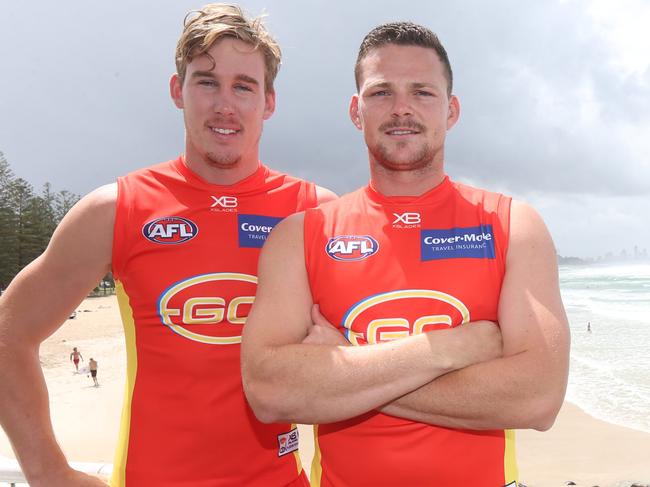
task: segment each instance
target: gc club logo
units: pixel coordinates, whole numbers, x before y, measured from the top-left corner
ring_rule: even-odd
[[[343,318],[343,325],[347,339],[354,345],[373,344],[405,337],[437,329],[443,329],[465,323],[470,322],[470,312],[463,302],[456,298],[440,291],[424,289],[407,289],[382,293],[363,299],[351,307],[345,314]]]
[[[239,273],[211,273],[191,277],[178,282],[163,292],[158,301],[158,314],[162,323],[182,337],[205,344],[218,345],[237,344],[241,342],[241,331],[254,300],[257,282],[256,276]]]
[[[161,244],[180,244],[192,239],[198,234],[198,228],[196,224],[188,219],[176,216],[167,216],[149,222],[144,225],[142,229],[142,233],[144,237],[153,242]]]
[[[327,243],[325,249],[327,254],[333,259],[339,261],[358,261],[366,259],[377,252],[379,248],[379,244],[373,237],[366,235],[361,236],[353,235],[342,235],[330,238]]]

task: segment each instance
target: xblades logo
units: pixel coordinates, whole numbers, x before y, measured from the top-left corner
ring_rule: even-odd
[[[232,212],[237,211],[238,201],[236,197],[230,196],[211,196],[213,202],[211,206],[211,211],[223,211]]]
[[[400,214],[394,212],[393,214],[395,218],[392,224],[394,228],[395,227],[400,228],[404,228],[410,226],[418,226],[421,222],[421,217],[420,213],[416,212],[405,212]]]

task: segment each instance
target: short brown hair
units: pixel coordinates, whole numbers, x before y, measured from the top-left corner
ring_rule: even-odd
[[[355,78],[357,90],[359,90],[361,73],[361,63],[371,50],[381,47],[387,44],[393,44],[411,46],[417,46],[434,49],[437,54],[444,67],[444,73],[448,84],[447,93],[451,96],[453,84],[453,74],[446,50],[435,33],[423,26],[409,22],[393,22],[380,25],[373,29],[366,35],[361,44],[355,66]]]
[[[208,55],[208,50],[218,41],[226,37],[235,38],[250,44],[254,50],[260,49],[263,55],[265,63],[265,92],[273,92],[273,84],[279,69],[281,61],[281,51],[279,45],[268,32],[262,22],[262,17],[252,18],[247,17],[239,6],[228,4],[214,3],[205,6],[199,10],[189,12],[185,18],[183,31],[176,47],[175,58],[177,73],[182,84],[185,77],[187,66],[192,60],[201,55]]]

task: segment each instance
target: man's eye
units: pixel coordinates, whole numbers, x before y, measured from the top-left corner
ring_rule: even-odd
[[[432,96],[434,95],[430,92],[421,90],[419,90],[414,93],[418,96]]]
[[[249,86],[245,85],[236,85],[235,88],[235,90],[247,92],[251,92],[252,90]]]
[[[390,93],[386,90],[379,90],[381,91],[374,92],[370,95],[373,96],[388,96]]]
[[[201,80],[197,83],[200,85],[205,86],[209,86],[211,87],[216,86],[216,82],[213,80]]]

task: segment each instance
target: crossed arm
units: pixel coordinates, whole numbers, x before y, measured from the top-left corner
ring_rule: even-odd
[[[247,397],[258,417],[267,421],[285,420],[312,423],[322,423],[346,419],[373,409],[404,418],[450,427],[476,429],[511,428],[532,428],[543,430],[551,426],[563,400],[567,380],[569,339],[567,323],[560,297],[555,253],[551,239],[540,217],[528,205],[512,202],[511,235],[498,313],[503,343],[503,353],[478,349],[477,345],[491,338],[470,334],[490,330],[487,324],[478,323],[372,346],[346,347],[337,335],[329,333],[318,314],[310,317],[312,303],[303,259],[302,240],[302,221],[298,215],[274,232],[261,255],[257,299],[245,328],[242,354],[242,370]]]
[[[494,324],[486,322],[418,335],[380,344],[355,347],[318,342],[315,338],[311,313],[313,305],[304,261],[303,238],[303,214],[298,214],[288,218],[279,224],[268,239],[260,258],[258,287],[255,303],[247,320],[242,343],[242,371],[244,388],[251,406],[260,420],[267,422],[289,421],[307,423],[323,423],[343,420],[377,408],[430,382],[441,375],[475,362],[501,356],[500,332]]]
[[[550,236],[541,218],[532,208],[519,202],[512,201],[510,242],[506,263],[506,272],[499,301],[498,318],[503,338],[503,356],[497,359],[476,364],[441,377],[383,407],[382,412],[418,421],[449,427],[477,429],[530,428],[545,430],[551,427],[564,399],[568,375],[569,351],[569,336],[568,325],[559,290],[556,252]]]
[[[18,274],[0,299],[0,384],[3,392],[0,396],[0,421],[11,442],[24,473],[32,486],[105,486],[105,482],[71,470],[54,436],[50,416],[47,391],[39,360],[39,344],[60,327],[75,307],[110,269],[116,186],[110,185],[94,191],[80,201],[63,220],[55,232],[46,251]]]

